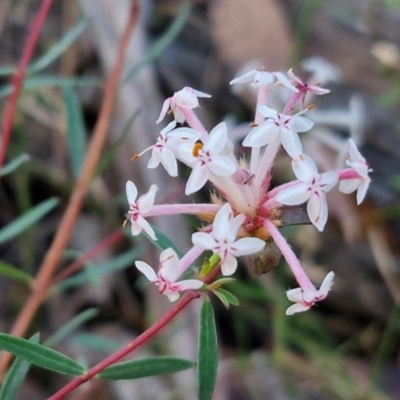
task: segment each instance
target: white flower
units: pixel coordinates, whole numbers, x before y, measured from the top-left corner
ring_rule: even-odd
[[[161,130],[156,143],[152,146],[141,152],[139,155],[140,156],[151,149],[152,151],[152,155],[148,163],[147,168],[154,169],[161,163],[164,167],[170,176],[174,177],[178,175],[178,172],[176,156],[178,155],[178,148],[181,143],[194,143],[199,139],[200,135],[198,132],[188,128],[180,128],[173,130],[177,123],[174,121],[167,125],[163,130]]]
[[[149,281],[153,283],[158,287],[159,293],[166,295],[171,302],[176,301],[179,297],[180,292],[188,290],[194,290],[199,289],[204,285],[203,281],[192,279],[176,282],[179,277],[179,259],[173,248],[169,248],[160,253],[160,262],[157,275],[152,267],[143,261],[136,261],[135,264],[138,270],[144,274]]]
[[[307,131],[313,127],[313,121],[299,115],[288,115],[282,114],[273,109],[266,106],[260,106],[258,109],[262,115],[266,118],[265,122],[253,129],[252,129],[243,142],[243,146],[250,147],[261,147],[271,142],[278,137],[287,153],[293,158],[298,157],[302,152],[302,146],[297,133]]]
[[[262,250],[265,245],[263,240],[256,238],[241,238],[236,240],[236,235],[246,218],[242,213],[234,217],[230,204],[226,203],[216,214],[213,224],[213,229],[210,234],[203,232],[197,232],[192,235],[192,240],[193,244],[203,249],[211,250],[219,255],[221,262],[222,275],[231,275],[237,270],[237,261],[236,257],[256,253]]]
[[[276,195],[276,199],[279,203],[290,206],[302,204],[307,201],[307,211],[311,222],[316,226],[319,231],[322,231],[326,223],[328,215],[328,211],[325,193],[332,189],[338,180],[338,176],[336,172],[328,172],[319,174],[315,165],[311,158],[305,155],[301,155],[298,159],[292,160],[292,164],[294,172],[299,181],[293,185],[281,191]]]
[[[326,298],[331,288],[333,282],[334,274],[332,271],[327,274],[318,292],[315,288],[299,288],[288,290],[286,294],[289,300],[295,303],[289,307],[286,311],[286,315],[292,315],[296,313],[307,311],[309,309],[317,302],[322,300]]]
[[[126,183],[126,193],[129,205],[128,217],[131,222],[131,233],[135,236],[140,234],[142,230],[148,234],[152,240],[157,240],[156,236],[154,231],[150,225],[142,215],[150,211],[154,203],[157,189],[157,186],[153,184],[147,193],[143,195],[136,201],[137,195],[138,193],[137,188],[131,180]]]
[[[179,148],[179,153],[183,161],[193,168],[185,189],[185,194],[188,195],[200,190],[208,180],[211,172],[217,176],[231,176],[236,170],[236,165],[229,157],[221,154],[225,149],[228,140],[226,123],[222,122],[212,129],[212,130],[204,143],[199,141],[194,144],[182,144]]]
[[[162,121],[166,114],[169,108],[172,110],[176,122],[183,123],[186,119],[182,109],[191,110],[199,106],[198,98],[210,98],[211,95],[195,90],[189,87],[185,87],[177,92],[175,92],[173,96],[169,98],[164,101],[160,115],[156,122],[157,124]]]
[[[262,70],[253,69],[245,74],[230,81],[230,85],[234,84],[241,83],[251,82],[251,85],[255,87],[260,87],[269,85],[278,82],[287,88],[295,92],[299,92],[296,88],[284,74],[280,72],[270,72]]]
[[[371,180],[367,173],[372,171],[367,164],[365,158],[361,154],[357,148],[353,140],[349,139],[349,159],[345,163],[357,173],[357,177],[346,179],[341,180],[339,186],[340,191],[346,194],[352,193],[353,191],[357,190],[357,204],[359,205],[363,200],[365,196]]]
[[[296,87],[301,91],[307,93],[307,92],[311,93],[315,95],[323,95],[331,92],[329,91],[331,90],[321,88],[319,85],[314,85],[305,83],[305,82],[294,74],[292,69],[290,69],[287,73],[291,81],[294,85]]]

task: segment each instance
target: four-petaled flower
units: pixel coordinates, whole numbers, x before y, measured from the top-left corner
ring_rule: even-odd
[[[253,69],[245,74],[230,81],[229,85],[240,83],[244,83],[251,82],[251,86],[258,87],[267,86],[278,82],[287,88],[295,92],[298,92],[298,90],[283,73],[279,72],[270,72],[260,69],[261,70]]]
[[[361,154],[357,148],[353,140],[349,139],[349,157],[346,161],[346,164],[355,171],[358,175],[358,177],[348,179],[344,179],[340,181],[339,188],[340,191],[346,194],[352,193],[353,191],[357,190],[357,204],[359,205],[363,200],[366,194],[369,185],[371,180],[367,173],[372,171],[367,164],[365,158]]]
[[[171,248],[168,248],[160,254],[160,261],[157,275],[152,267],[143,261],[136,261],[135,264],[138,270],[144,274],[149,281],[153,283],[158,287],[159,293],[165,294],[172,303],[179,298],[181,292],[188,290],[196,290],[201,288],[204,284],[202,281],[194,279],[183,280],[176,282],[180,275],[179,268],[179,259],[175,251]]]
[[[179,123],[183,123],[186,119],[184,112],[184,110],[191,110],[199,106],[198,98],[210,98],[211,95],[193,89],[189,87],[185,87],[179,91],[174,93],[172,97],[168,98],[164,101],[160,115],[156,122],[157,124],[162,121],[166,114],[169,108],[173,111],[175,121]]]
[[[276,196],[276,200],[282,204],[291,206],[303,204],[307,201],[307,211],[311,222],[316,226],[319,231],[322,231],[326,223],[328,215],[328,211],[325,193],[332,189],[338,180],[338,176],[336,172],[328,172],[319,174],[313,161],[307,156],[303,154],[299,158],[292,161],[293,170],[299,182],[298,182],[279,192]]]
[[[303,312],[308,310],[317,302],[322,300],[326,298],[330,290],[333,283],[334,274],[332,271],[327,274],[319,290],[310,287],[302,288],[301,287],[289,290],[286,292],[287,298],[291,301],[295,303],[289,307],[286,311],[286,315],[292,315],[296,313]]]
[[[200,140],[194,144],[183,144],[179,147],[179,151],[181,158],[193,168],[185,189],[185,194],[191,194],[201,189],[210,177],[210,173],[219,176],[231,176],[236,170],[236,164],[227,156],[219,154],[223,152],[228,142],[226,123],[222,122],[212,129],[209,135],[203,144]]]
[[[256,253],[262,250],[265,246],[265,242],[259,238],[247,237],[241,238],[236,240],[237,233],[246,219],[245,214],[240,214],[234,217],[232,209],[229,203],[226,203],[217,213],[214,220],[212,232],[210,234],[203,232],[197,232],[192,235],[192,240],[193,244],[206,250],[210,250],[219,255],[221,262],[221,269],[223,276],[231,275],[237,270],[237,261],[236,257]]]
[[[137,195],[138,193],[137,188],[131,180],[126,183],[126,193],[129,205],[128,217],[131,222],[131,232],[134,236],[138,235],[143,231],[147,233],[152,240],[157,240],[156,236],[154,231],[150,225],[143,216],[145,214],[149,212],[153,206],[157,189],[157,186],[153,184],[147,193],[143,195],[136,201]]]
[[[159,135],[155,144],[141,152],[138,156],[142,155],[152,149],[152,155],[148,163],[147,168],[154,169],[161,163],[164,167],[170,176],[176,177],[178,174],[177,162],[176,157],[178,157],[178,148],[180,144],[185,143],[193,144],[195,142],[200,138],[200,134],[192,129],[188,128],[180,128],[173,130],[176,125],[176,121],[172,121],[165,128],[161,130]]]
[[[275,110],[266,106],[260,106],[259,111],[266,119],[264,123],[253,129],[250,132],[243,142],[243,146],[250,147],[261,147],[272,142],[279,136],[282,145],[287,153],[293,158],[298,157],[302,152],[302,146],[299,138],[297,134],[299,132],[305,132],[312,128],[313,122],[306,118],[299,115],[288,115],[282,114]]]

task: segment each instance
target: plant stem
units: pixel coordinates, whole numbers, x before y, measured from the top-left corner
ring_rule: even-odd
[[[187,291],[181,298],[165,315],[135,339],[122,348],[88,370],[86,374],[81,376],[77,377],[49,398],[47,400],[58,400],[62,399],[73,390],[82,384],[86,382],[109,366],[115,363],[125,356],[127,355],[154,336],[165,326],[183,309],[194,299],[200,297],[199,293],[192,291]]]
[[[122,72],[125,55],[132,32],[136,24],[139,11],[138,0],[133,0],[127,23],[119,44],[116,60],[104,87],[104,98],[98,119],[88,149],[81,172],[72,194],[66,210],[59,225],[54,239],[44,259],[37,276],[32,286],[32,291],[11,330],[11,335],[20,337],[24,335],[33,317],[47,295],[52,277],[60,261],[63,251],[67,245],[87,192],[90,183],[103,150],[111,117]],[[0,359],[0,377],[3,376],[11,358],[10,353],[3,353]]]
[[[43,25],[47,17],[49,11],[52,4],[53,0],[43,0],[35,19],[30,29],[23,53],[14,75],[13,76],[11,84],[13,88],[12,93],[10,94],[4,115],[3,125],[1,133],[0,156],[0,171],[4,163],[12,130],[14,118],[16,112],[18,99],[22,88],[26,73],[27,68],[32,56]]]
[[[192,291],[187,291],[169,311],[155,323],[140,335],[125,346],[88,370],[85,375],[77,377],[49,398],[47,400],[59,400],[64,398],[69,393],[98,374],[109,366],[115,363],[127,355],[154,336],[164,327],[181,311],[193,300],[201,296],[200,292]],[[205,278],[203,279],[204,283],[209,284],[217,278],[221,271],[220,264]]]

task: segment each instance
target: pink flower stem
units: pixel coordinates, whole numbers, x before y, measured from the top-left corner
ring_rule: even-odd
[[[355,170],[351,168],[347,168],[339,171],[337,171],[338,177],[339,175],[339,180],[355,179],[359,179],[361,177]]]
[[[186,252],[184,256],[180,259],[179,266],[179,274],[177,275],[181,276],[190,266],[204,251],[203,249],[197,246],[193,246],[190,250]]]
[[[296,105],[296,104],[301,96],[301,92],[300,91],[297,93],[293,93],[289,99],[283,111],[283,114],[288,115],[290,115],[293,111]]]
[[[314,293],[315,289],[314,286],[305,273],[297,257],[289,245],[284,237],[275,226],[269,219],[264,219],[264,225],[279,248],[281,252],[293,273],[300,287],[304,289],[311,289]]]
[[[0,155],[0,170],[3,165],[6,157],[9,142],[12,130],[13,122],[17,107],[17,102],[22,88],[26,73],[26,70],[33,54],[34,49],[43,25],[47,17],[49,11],[52,4],[53,0],[43,0],[40,6],[40,8],[30,29],[23,53],[15,74],[12,79],[12,84],[13,90],[9,97],[4,116],[3,125],[1,134]]]
[[[260,163],[258,167],[254,182],[257,189],[261,189],[269,184],[270,172],[272,166],[277,153],[279,152],[281,142],[279,136],[272,141],[272,142],[268,144],[266,148]]]
[[[154,205],[149,212],[144,214],[145,217],[148,217],[164,215],[187,214],[212,213],[216,213],[221,207],[221,205],[213,204],[161,204],[159,205]]]
[[[193,110],[186,109],[181,107],[181,111],[184,115],[186,119],[186,120],[190,127],[201,134],[201,139],[204,143],[208,136],[208,133],[201,122],[200,121]]]

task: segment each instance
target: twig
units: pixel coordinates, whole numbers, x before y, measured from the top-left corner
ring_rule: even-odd
[[[18,98],[20,94],[26,74],[26,70],[33,54],[39,35],[48,13],[52,4],[53,0],[43,0],[35,19],[29,31],[28,38],[20,61],[11,83],[13,90],[9,97],[5,112],[1,135],[0,154],[0,170],[4,163],[6,156],[14,119],[17,107]]]
[[[66,210],[63,216],[54,239],[44,259],[34,283],[32,292],[12,328],[10,333],[15,336],[23,336],[36,312],[47,295],[52,277],[60,261],[63,251],[67,245],[75,223],[80,211],[90,183],[101,155],[105,142],[116,97],[116,93],[123,69],[125,55],[132,32],[136,24],[139,11],[138,0],[133,0],[127,23],[119,44],[116,60],[112,70],[105,84],[104,91],[104,98],[100,112],[80,175],[73,192]],[[4,353],[0,359],[0,376],[2,376],[11,358],[10,353]]]

